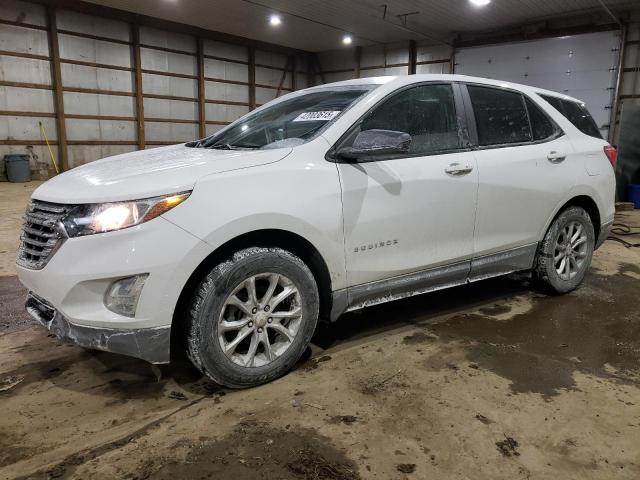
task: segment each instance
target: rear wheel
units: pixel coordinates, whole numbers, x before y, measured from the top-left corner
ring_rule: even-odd
[[[551,225],[539,247],[534,266],[534,272],[537,279],[548,289],[556,293],[566,293],[576,288],[582,281],[591,263],[595,242],[594,228],[589,214],[580,207],[569,207],[560,214]]]
[[[299,258],[287,251],[276,248],[250,248],[238,252],[231,258],[215,267],[200,284],[193,298],[189,317],[187,353],[194,365],[216,382],[232,388],[250,387],[271,381],[287,372],[297,361],[304,352],[314,332],[318,318],[319,300],[316,282],[310,270]]]

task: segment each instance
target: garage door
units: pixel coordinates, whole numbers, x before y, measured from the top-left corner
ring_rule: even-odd
[[[611,31],[489,46],[464,48],[456,50],[456,60],[455,73],[510,81],[530,85],[563,93],[583,100],[596,121],[604,138],[607,138],[614,92],[620,42],[619,31]]]

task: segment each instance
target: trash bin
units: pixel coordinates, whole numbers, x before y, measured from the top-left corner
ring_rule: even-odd
[[[629,184],[628,187],[628,201],[634,203],[634,205],[636,209],[640,209],[640,184]]]
[[[27,182],[31,180],[30,155],[12,154],[4,157],[8,181],[16,183],[23,182]]]

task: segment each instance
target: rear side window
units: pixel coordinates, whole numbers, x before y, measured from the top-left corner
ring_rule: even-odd
[[[525,101],[530,120],[533,139],[535,141],[545,140],[558,134],[559,128],[547,115],[547,114],[531,100],[525,96]]]
[[[551,96],[545,95],[540,95],[543,99],[549,103],[572,123],[577,128],[584,134],[597,138],[602,138],[601,134],[594,120],[584,105],[570,100],[566,100]]]
[[[524,100],[521,94],[496,88],[468,85],[468,90],[473,108],[477,127],[479,144],[483,146],[528,142],[532,140],[527,111]]]

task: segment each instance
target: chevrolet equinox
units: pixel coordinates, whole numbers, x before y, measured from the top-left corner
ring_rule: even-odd
[[[583,103],[565,95],[521,85],[458,75],[412,75],[351,80],[304,89],[273,100],[206,138],[184,144],[128,153],[92,162],[56,176],[36,189],[26,213],[17,262],[19,278],[29,290],[26,306],[29,313],[59,338],[90,348],[134,356],[153,363],[167,363],[181,344],[194,365],[216,382],[239,389],[271,381],[291,369],[307,347],[319,319],[334,320],[347,311],[514,272],[529,271],[540,284],[556,293],[570,292],[582,282],[595,250],[604,240],[613,221],[616,150],[605,141]]]

